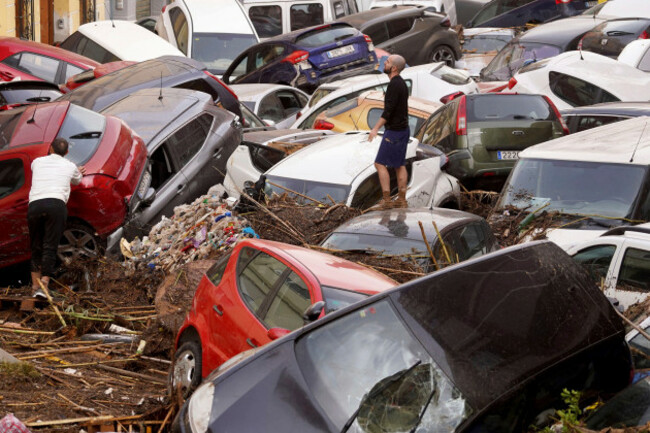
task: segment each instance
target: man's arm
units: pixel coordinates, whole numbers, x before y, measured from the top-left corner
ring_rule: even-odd
[[[82,179],[83,175],[85,175],[86,171],[85,167],[81,166],[77,166],[79,167],[75,167],[75,170],[71,179],[71,184],[76,185],[80,184],[80,183]]]
[[[386,119],[382,117],[380,117],[380,118],[375,125],[371,131],[368,137],[368,141],[372,141],[376,136],[378,132],[386,123]]]

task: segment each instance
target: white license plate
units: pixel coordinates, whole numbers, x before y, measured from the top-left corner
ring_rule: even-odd
[[[519,151],[497,151],[497,156],[499,160],[514,160],[518,159],[518,157]]]
[[[355,49],[353,45],[347,45],[349,46],[345,46],[331,50],[327,52],[327,57],[331,59],[355,52]]]

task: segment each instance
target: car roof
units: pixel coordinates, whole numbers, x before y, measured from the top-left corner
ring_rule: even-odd
[[[166,55],[171,55],[184,56],[182,52],[160,37],[152,32],[133,22],[121,20],[107,20],[103,21],[97,21],[81,25],[77,30],[87,37],[96,42],[122,60],[143,61]]]
[[[403,16],[407,16],[413,14],[421,14],[424,9],[423,7],[416,6],[412,6],[392,5],[394,6],[376,8],[354,14],[349,15],[339,18],[338,20],[349,24],[358,29],[364,28],[374,24]]]
[[[115,116],[126,122],[137,134],[141,136],[147,145],[165,127],[184,115],[194,113],[191,109],[196,106],[202,107],[213,101],[210,95],[203,92],[179,88],[149,88],[136,91],[102,110],[102,114]]]
[[[598,115],[617,115],[637,117],[637,116],[650,115],[650,102],[636,101],[630,101],[626,102],[617,102],[603,103],[562,110],[562,116],[583,115],[587,115],[591,114]]]
[[[437,236],[436,231],[431,221],[435,222],[437,228],[441,233],[450,227],[461,224],[466,224],[473,221],[478,222],[483,219],[479,216],[466,212],[458,210],[439,208],[430,209],[424,208],[409,208],[403,209],[373,211],[365,213],[346,222],[334,230],[333,233],[343,233],[366,234],[381,237],[397,237],[382,220],[387,216],[394,218],[398,216],[405,216],[404,224],[408,227],[401,237],[406,239],[424,241],[418,222],[422,222],[429,243],[433,243]]]
[[[234,84],[229,86],[235,93],[238,97],[240,101],[257,101],[262,96],[274,90],[285,89],[300,92],[300,90],[290,86],[280,84],[266,83],[252,83],[250,84]]]
[[[238,0],[220,0],[216,4],[214,0],[175,0],[178,2],[182,1],[191,15],[193,32],[204,33],[223,33],[246,34],[253,34],[254,31],[247,18],[246,13]]]
[[[513,40],[513,41],[542,43],[554,45],[566,49],[571,41],[590,30],[605,20],[590,17],[578,16],[558,20],[545,23],[529,30]]]
[[[4,50],[8,50],[9,51],[8,55],[24,51],[29,51],[43,54],[70,62],[77,65],[83,65],[88,69],[100,65],[100,63],[81,55],[64,49],[33,41],[19,39],[14,37],[8,37],[0,36],[0,47]]]
[[[348,23],[339,21],[337,22],[333,22],[296,30],[291,32],[272,37],[267,39],[260,44],[266,44],[274,42],[279,42],[281,41],[293,43],[301,36],[308,33],[318,30],[330,27],[340,26],[351,27]]]
[[[381,135],[377,136],[371,143],[367,141],[369,131],[361,132],[355,131],[328,137],[316,143],[309,145],[285,158],[267,171],[266,175],[288,178],[331,183],[341,185],[350,185],[359,174],[373,165],[381,140]],[[414,156],[418,142],[411,137],[407,149],[407,158]]]
[[[443,105],[442,103],[421,98],[409,96],[408,101],[408,110],[412,109],[430,113],[432,113]],[[357,99],[360,106],[365,100],[381,102],[382,107],[384,102],[385,92],[381,91],[369,91],[361,94]],[[337,106],[332,107],[336,110]]]
[[[533,158],[578,161],[646,165],[650,164],[650,127],[647,127],[650,122],[650,117],[642,116],[613,123],[562,137],[532,146],[519,153],[520,158]],[[632,154],[634,156],[631,163]]]
[[[382,292],[392,288],[397,285],[395,281],[386,276],[368,268],[350,261],[314,250],[274,241],[253,239],[243,241],[258,248],[263,247],[284,258],[290,258],[300,263],[316,277],[321,285],[373,294]]]

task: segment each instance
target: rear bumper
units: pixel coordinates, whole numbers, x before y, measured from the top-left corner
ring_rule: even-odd
[[[364,59],[358,63],[346,64],[339,68],[334,68],[323,70],[311,69],[306,71],[302,71],[296,80],[296,86],[301,89],[309,93],[313,92],[319,85],[330,82],[362,74],[374,73],[378,64],[374,62],[371,63]]]

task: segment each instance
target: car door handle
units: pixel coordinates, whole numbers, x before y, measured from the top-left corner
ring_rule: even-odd
[[[212,154],[213,158],[220,158],[221,155],[220,155],[223,148],[224,147],[222,147],[218,149]]]
[[[258,347],[257,343],[256,345],[255,342],[250,338],[246,339],[246,342],[253,348],[254,348]]]
[[[219,305],[213,305],[213,309],[219,316],[223,316],[223,307],[222,307]]]
[[[182,185],[178,185],[177,189],[177,193],[180,193],[185,189],[186,185],[184,184],[180,184]]]

